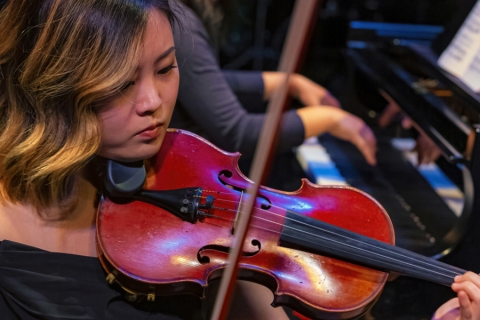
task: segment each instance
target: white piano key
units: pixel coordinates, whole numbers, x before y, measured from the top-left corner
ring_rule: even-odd
[[[320,144],[316,138],[312,139],[308,139],[305,143],[298,147],[296,153],[298,161],[308,176],[319,185],[348,185],[343,177],[342,177],[335,164],[331,159],[324,147]]]
[[[464,203],[464,196],[460,189],[441,171],[436,164],[421,165],[417,167],[418,159],[417,153],[411,151],[415,146],[415,140],[411,139],[396,138],[391,141],[393,146],[402,151],[405,157],[419,172],[430,184],[434,189],[443,199],[453,212],[460,217]],[[305,143],[298,147],[296,151],[297,159],[308,176],[319,185],[348,185],[339,172],[334,162],[333,162],[323,146],[319,143],[317,138],[310,138],[305,141]]]

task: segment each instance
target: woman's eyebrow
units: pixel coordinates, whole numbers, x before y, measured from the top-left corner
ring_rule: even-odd
[[[161,54],[155,61],[155,63],[158,63],[159,62],[168,56],[171,52],[175,51],[175,47],[173,46],[171,47]]]

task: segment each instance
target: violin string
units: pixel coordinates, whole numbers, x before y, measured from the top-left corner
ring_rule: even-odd
[[[447,272],[452,272],[453,276],[458,274],[454,271],[450,270],[440,265],[435,265],[435,264],[422,261],[424,265],[432,267],[437,267]],[[278,216],[285,219],[292,219],[287,217],[271,211],[266,210],[262,208],[255,208],[255,209],[263,211],[266,213]],[[313,226],[315,228],[321,231],[328,233],[345,238],[347,237],[325,229],[319,227]],[[375,252],[371,252],[381,257],[391,259],[398,262],[405,262],[402,260],[396,260],[392,257],[387,255],[382,255]],[[401,253],[389,251],[390,254],[394,254],[402,258],[409,258],[409,256]],[[217,200],[234,203],[236,204],[240,202],[236,201],[222,199],[217,199]],[[256,217],[269,222],[283,226],[279,223],[255,216]],[[372,245],[373,249],[385,251],[386,249]],[[286,226],[289,228],[301,233],[306,231]],[[306,225],[312,227],[312,226],[304,222],[293,219],[298,223]],[[282,210],[287,210],[281,207],[268,204],[272,207],[278,208]],[[318,235],[312,234],[307,232],[306,233],[318,238]],[[362,243],[359,240],[353,239],[356,242]],[[415,266],[422,268],[417,265],[409,264],[411,266]],[[328,238],[322,237],[320,238],[324,240]],[[429,269],[421,268],[425,270],[432,271]],[[358,249],[360,249],[354,246],[349,246]],[[269,230],[272,232],[279,233],[275,231]],[[292,212],[293,214],[298,215],[297,213]],[[364,250],[363,251],[370,252],[372,251]],[[232,210],[230,209],[224,209],[227,210]],[[237,211],[236,209],[232,211]]]
[[[380,257],[386,258],[392,261],[401,263],[408,266],[415,267],[419,269],[445,277],[452,278],[459,274],[454,271],[444,268],[440,265],[431,264],[424,262],[425,266],[417,265],[400,260],[390,256],[385,255],[354,246],[321,236],[292,227],[283,225],[277,222],[272,221],[258,216],[253,216],[252,218],[258,219],[274,224],[294,230],[304,234],[307,234],[317,238],[333,242],[344,246],[376,255]],[[277,231],[265,228],[258,225],[252,224],[251,226],[254,228],[262,229],[269,232],[280,235],[281,233]],[[439,271],[432,270],[427,268],[428,266],[437,267],[450,274],[443,273]],[[226,220],[230,222],[234,221],[233,219],[212,215],[207,215],[211,217],[220,218]],[[324,230],[320,228],[316,228],[325,232],[329,232],[328,230]],[[379,248],[383,250],[383,248]]]
[[[279,225],[283,227],[287,227],[291,229],[300,233],[308,234],[323,240],[329,240],[327,238],[298,229],[280,224],[280,223],[256,216],[254,217],[265,221],[271,223]],[[319,227],[313,226],[305,222],[299,221],[293,219],[298,223],[313,227],[325,233],[329,233],[337,236],[342,237],[348,240],[349,238],[345,236]],[[362,249],[352,245],[347,246],[356,249],[359,249],[363,251],[372,253],[378,256],[385,258],[390,259],[397,262],[406,263],[402,260],[398,260],[393,257],[387,255],[383,255],[372,251]],[[447,269],[442,266],[437,265],[430,263],[422,261],[426,266],[437,267],[453,274],[457,276],[457,273],[451,270]],[[255,207],[255,209],[260,210],[266,213],[270,214],[286,219],[292,219],[287,217],[277,213],[260,208]],[[389,253],[399,256],[401,258],[408,258],[410,257],[401,253],[390,251]],[[239,202],[230,200],[222,199],[217,199],[217,200],[239,204]],[[408,265],[417,267],[431,272],[430,269],[423,268],[417,265],[407,263]],[[386,249],[372,245],[373,249],[385,251]],[[283,210],[287,210],[278,206],[270,205],[272,207],[278,208]],[[341,242],[330,239],[329,241],[339,244]],[[349,239],[356,242],[361,243],[361,241],[354,239]],[[278,231],[269,230],[270,232],[279,233]],[[224,208],[224,210],[227,210],[238,211],[236,210]],[[297,213],[292,212],[293,214],[298,215]],[[341,243],[342,245],[346,246],[348,245]],[[439,275],[441,273],[435,272]]]

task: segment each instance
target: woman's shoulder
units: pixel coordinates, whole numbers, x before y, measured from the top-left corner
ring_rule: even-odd
[[[76,219],[73,218],[67,221],[51,221],[43,219],[31,205],[4,203],[0,205],[0,240],[8,240],[48,251],[73,254],[85,256],[96,256],[95,241],[95,227],[92,223],[95,212],[94,210],[87,216],[80,216]]]
[[[32,207],[28,206],[29,205],[14,204],[5,201],[0,204],[0,241],[4,240],[8,240],[16,243],[28,245],[33,247],[37,247],[36,243],[32,242],[33,239],[38,238],[39,234],[37,229],[38,221]]]
[[[16,205],[8,202],[4,201],[0,203],[0,240],[9,240],[16,241],[20,232],[21,226],[24,222],[28,222],[28,218],[32,215],[30,213],[31,209],[27,206]]]

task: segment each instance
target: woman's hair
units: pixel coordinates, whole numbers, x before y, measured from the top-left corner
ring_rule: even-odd
[[[101,144],[100,125],[94,109],[115,96],[134,71],[137,66],[150,9],[155,8],[165,13],[172,24],[174,17],[167,0],[10,0],[0,13],[0,73],[0,201],[32,204],[43,218],[63,220],[63,216],[51,216],[46,213],[49,207],[70,207],[80,171],[97,153]]]

